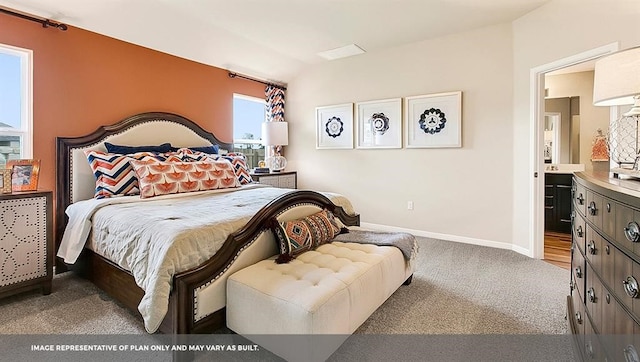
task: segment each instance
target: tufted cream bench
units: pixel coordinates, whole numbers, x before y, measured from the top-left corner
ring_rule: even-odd
[[[409,283],[414,269],[405,259],[399,249],[394,247],[334,241],[302,254],[287,264],[275,264],[274,258],[262,261],[239,271],[230,276],[227,282],[227,324],[230,329],[245,336],[287,360],[325,360],[351,334],[404,282]],[[324,346],[322,350],[314,350],[313,345],[305,351],[306,356],[292,355],[292,349],[280,340],[263,336],[263,335],[309,335],[330,334],[343,336],[330,346]]]

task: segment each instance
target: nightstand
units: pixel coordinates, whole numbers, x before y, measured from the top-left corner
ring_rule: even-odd
[[[0,194],[0,297],[3,297],[34,289],[40,289],[43,294],[50,294],[53,272],[53,242],[52,191],[41,192],[35,191],[33,192],[18,192],[10,194]]]
[[[297,189],[297,171],[282,171],[280,172],[258,173],[250,173],[251,176],[254,182],[257,182],[268,185],[281,188]]]

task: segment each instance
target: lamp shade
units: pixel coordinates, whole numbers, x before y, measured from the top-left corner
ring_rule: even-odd
[[[600,59],[595,63],[594,86],[593,103],[597,106],[613,106],[630,104],[634,104],[634,96],[640,95],[640,47],[636,47],[614,53]]]
[[[284,146],[288,145],[288,122],[263,122],[262,125],[262,144],[266,146]]]

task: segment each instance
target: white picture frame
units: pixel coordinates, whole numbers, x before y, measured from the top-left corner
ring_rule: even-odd
[[[316,149],[353,149],[353,103],[342,104],[316,107],[315,111],[316,117]]]
[[[449,92],[406,97],[404,101],[404,122],[405,148],[451,148],[462,147],[462,91]]]
[[[356,103],[357,127],[357,138],[356,147],[360,149],[393,148],[402,148],[402,98],[391,99],[377,100]]]

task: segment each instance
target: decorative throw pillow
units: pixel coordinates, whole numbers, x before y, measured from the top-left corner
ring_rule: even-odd
[[[171,150],[174,151],[179,151],[185,149],[197,152],[200,152],[208,154],[218,154],[219,150],[219,145],[213,145],[213,144],[209,146],[202,146],[188,147],[180,148],[172,147]]]
[[[230,163],[225,160],[214,161],[182,162],[175,163],[158,161],[154,162],[132,160],[131,164],[137,176],[140,187],[140,194],[141,198],[147,198],[162,195],[198,191],[238,187],[240,184]]]
[[[288,262],[298,255],[308,250],[312,250],[321,245],[332,241],[341,231],[336,220],[334,215],[328,210],[325,209],[315,214],[300,219],[284,222],[280,222],[274,218],[271,222],[271,228],[276,240],[280,254],[276,261],[279,264]]]
[[[160,145],[138,146],[128,146],[112,144],[108,142],[104,142],[105,146],[109,153],[118,154],[131,154],[141,152],[154,152],[163,153],[172,151],[172,147],[170,143],[164,143]]]
[[[253,182],[249,169],[246,162],[246,158],[243,154],[239,153],[228,153],[219,157],[226,159],[230,161],[234,167],[235,172],[241,184],[247,184]]]
[[[99,151],[84,151],[96,180],[95,198],[101,198],[125,195],[137,195],[139,192],[138,181],[129,161],[133,159],[142,161],[148,160],[156,161],[156,155],[151,152],[140,152],[128,155],[107,153]]]

